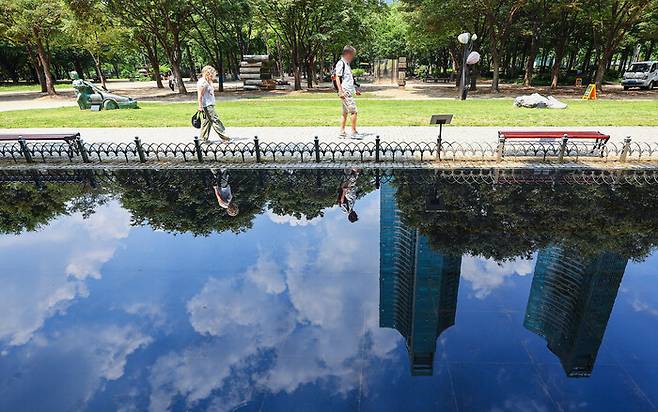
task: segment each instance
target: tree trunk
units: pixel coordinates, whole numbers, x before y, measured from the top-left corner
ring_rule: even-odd
[[[307,60],[306,70],[307,74],[307,87],[309,88],[313,88],[314,72],[314,61],[313,56],[309,56]]]
[[[597,69],[595,75],[595,82],[597,90],[602,91],[602,84],[606,70],[608,62],[612,57],[613,50],[609,48],[603,51],[603,53],[598,62]]]
[[[93,60],[94,60],[96,71],[101,83],[102,88],[107,91],[106,83],[106,79],[104,73],[103,73],[101,64],[100,57],[95,57],[97,56],[92,55]]]
[[[186,43],[185,48],[186,48],[186,52],[188,59],[188,64],[190,72],[189,76],[191,81],[195,81],[197,80],[195,64],[193,59],[189,45],[189,43]]]
[[[589,46],[585,54],[581,68],[582,75],[586,75],[589,69],[590,64],[591,62],[591,58],[593,50],[592,46]]]
[[[524,77],[524,86],[528,87],[532,86],[532,82],[534,70],[534,65],[536,57],[537,49],[539,41],[536,34],[537,32],[536,29],[531,37],[530,48],[527,61],[526,66]]]
[[[301,81],[301,71],[299,59],[299,51],[295,45],[292,51],[292,57],[291,62],[293,71],[294,79],[294,90],[302,90]]]
[[[74,63],[74,67],[79,77],[79,78],[84,80],[85,78],[84,70],[79,56],[76,56],[73,62]]]
[[[555,55],[555,59],[553,63],[551,75],[551,88],[556,89],[558,85],[559,76],[560,72],[561,64],[565,48],[566,39],[561,39],[560,43],[556,47]]]
[[[223,59],[222,52],[221,48],[218,47],[216,51],[216,63],[218,70],[218,91],[223,93],[224,89],[224,75],[225,75],[224,71],[225,71]]]
[[[45,87],[45,92],[51,95],[57,95],[54,85],[54,80],[52,74],[50,70],[50,59],[46,52],[40,39],[36,39],[36,43],[37,53],[41,66],[43,72]]]
[[[653,50],[655,46],[655,41],[652,40],[647,48],[645,52],[644,59],[645,60],[650,60],[653,53]]]
[[[498,50],[494,45],[491,50],[491,63],[493,75],[492,78],[492,85],[491,87],[494,92],[499,92],[499,78],[500,64]]]
[[[45,78],[43,69],[42,68],[38,56],[35,56],[31,47],[32,46],[28,46],[27,51],[29,55],[29,59],[33,66],[34,72],[36,75],[36,79],[41,87],[41,92],[46,93],[47,91]]]
[[[148,58],[152,68],[153,74],[154,75],[157,87],[161,89],[164,87],[160,70],[160,66],[159,59],[157,53],[157,45],[154,43],[151,49],[150,45],[147,49]]]

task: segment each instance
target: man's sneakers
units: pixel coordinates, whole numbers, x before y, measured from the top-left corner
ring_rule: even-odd
[[[363,140],[363,136],[359,133],[355,131],[350,135],[348,135],[344,130],[339,132],[339,138],[342,139],[348,138],[348,137],[353,140]]]

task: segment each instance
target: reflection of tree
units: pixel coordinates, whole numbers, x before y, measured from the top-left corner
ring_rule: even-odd
[[[262,211],[266,202],[266,196],[261,186],[257,172],[249,171],[231,171],[231,186],[233,193],[233,201],[238,205],[240,212],[236,217],[229,217],[224,208],[219,207],[213,191],[213,176],[210,170],[193,170],[185,171],[177,170],[145,171],[137,172],[128,170],[115,173],[121,200],[123,207],[131,212],[134,223],[140,225],[147,224],[154,228],[174,232],[188,232],[198,235],[206,235],[214,231],[220,232],[228,230],[238,233],[251,227],[253,218]]]
[[[432,183],[421,183],[423,171],[395,173],[395,183],[398,187],[398,204],[407,223],[418,228],[428,236],[433,247],[454,254],[468,253],[498,259],[526,256],[535,250],[556,243],[569,243],[585,256],[605,250],[636,259],[646,256],[658,243],[658,215],[654,212],[658,201],[658,186],[635,186],[581,185],[559,184],[554,186],[521,184],[516,185],[475,183],[459,184],[438,180]],[[427,194],[434,194],[441,199],[442,211],[427,211]]]
[[[0,184],[0,234],[19,234],[24,231],[34,231],[47,224],[57,216],[80,212],[86,217],[93,213],[95,207],[105,202],[107,198],[102,194],[103,190],[91,187],[88,182],[47,183],[41,182],[14,182]]]
[[[342,176],[341,171],[287,170],[230,170],[230,181],[234,201],[240,209],[238,216],[229,217],[224,209],[218,206],[212,187],[214,179],[210,170],[164,170],[160,171],[119,171],[115,173],[117,186],[123,206],[131,212],[135,224],[147,224],[157,229],[175,232],[188,232],[198,235],[206,235],[214,231],[219,232],[228,230],[238,233],[251,227],[254,218],[268,206],[277,214],[288,214],[299,218],[303,215],[310,219],[322,215],[323,209],[333,206],[336,201],[336,195]],[[364,177],[362,188],[362,194],[372,189]]]
[[[269,206],[274,213],[281,215],[291,215],[297,218],[304,216],[309,219],[323,215],[323,210],[336,204],[338,190],[345,173],[341,170],[318,170],[269,171],[267,185]],[[372,177],[368,174],[362,173],[357,181],[357,192],[359,197],[363,196],[373,190],[374,186],[370,182]]]

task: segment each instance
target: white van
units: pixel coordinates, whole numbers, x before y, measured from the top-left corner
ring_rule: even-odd
[[[624,90],[627,90],[631,87],[638,87],[644,89],[651,89],[655,86],[658,86],[658,62],[654,61],[645,61],[633,63],[629,69],[624,73],[622,83]]]

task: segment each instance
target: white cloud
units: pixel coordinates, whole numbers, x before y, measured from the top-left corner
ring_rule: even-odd
[[[494,260],[468,255],[462,256],[461,277],[470,282],[476,298],[480,299],[484,299],[494,290],[502,285],[506,279],[514,275],[521,276],[525,276],[533,273],[535,259],[524,259],[520,258],[510,261],[506,261],[501,263]]]
[[[101,266],[112,258],[121,240],[127,236],[130,228],[130,215],[121,208],[116,201],[100,207],[88,220],[83,220],[81,215],[66,216],[58,218],[40,231],[25,233],[18,236],[0,236],[0,259],[21,264],[6,269],[3,278],[3,286],[0,290],[0,313],[4,313],[0,320],[0,341],[7,341],[11,345],[22,345],[29,341],[35,331],[39,330],[48,318],[67,309],[74,300],[88,295],[86,280],[90,278],[98,279],[101,274]],[[42,259],[33,259],[32,254],[37,250]]]

